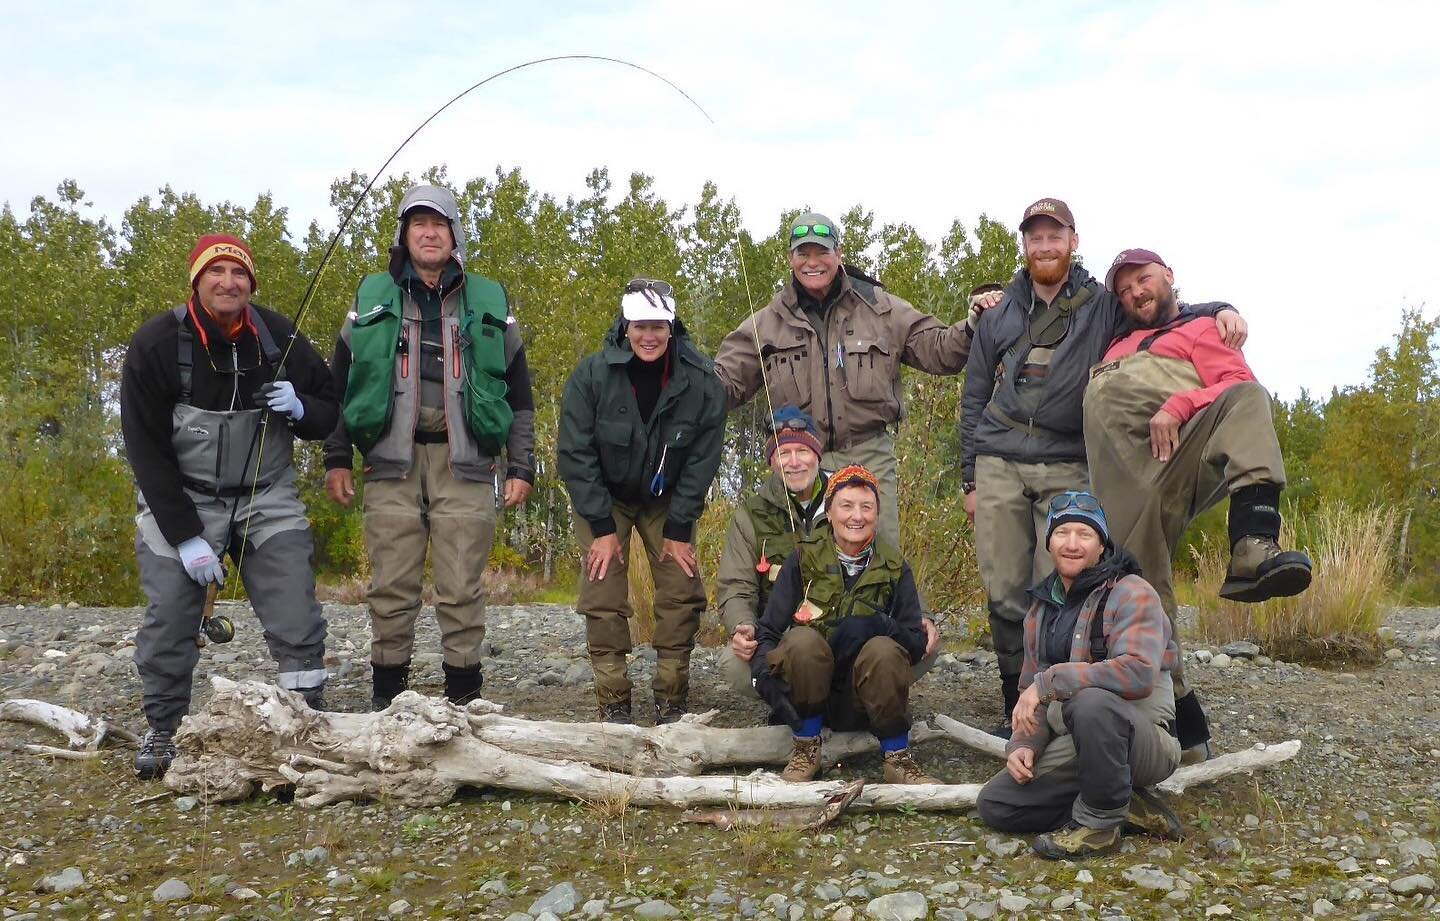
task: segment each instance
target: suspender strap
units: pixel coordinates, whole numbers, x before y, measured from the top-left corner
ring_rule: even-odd
[[[170,311],[178,323],[177,342],[177,361],[180,383],[179,403],[188,403],[193,393],[193,374],[195,347],[195,335],[187,324],[188,305],[182,304]],[[253,306],[247,305],[248,320],[255,332],[266,363],[273,367],[279,367],[283,356],[270,330]],[[281,367],[277,378],[285,376]]]
[[[1100,596],[1090,627],[1090,653],[1092,662],[1099,662],[1108,658],[1108,647],[1104,633],[1104,627],[1103,620],[1105,608],[1114,586],[1112,582],[1106,585]]]

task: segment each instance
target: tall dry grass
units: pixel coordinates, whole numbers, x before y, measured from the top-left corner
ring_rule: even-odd
[[[654,582],[645,548],[637,533],[632,532],[627,550],[628,575],[633,613],[630,623],[632,643],[648,643],[653,639],[655,622],[654,607]],[[700,576],[705,583],[709,606],[714,608],[716,575],[725,537],[734,506],[729,500],[710,501],[696,525],[694,537]],[[713,644],[718,638],[708,635],[714,631],[702,631],[701,642]]]
[[[1315,564],[1311,587],[1301,595],[1251,605],[1227,601],[1218,596],[1229,562],[1229,549],[1209,540],[1193,551],[1197,572],[1195,587],[1199,630],[1204,639],[1219,643],[1250,638],[1272,656],[1305,661],[1373,659],[1381,648],[1376,634],[1389,605],[1394,569],[1396,512],[1376,506],[1357,508],[1344,503],[1324,502],[1293,529],[1286,523],[1281,546],[1305,548]]]

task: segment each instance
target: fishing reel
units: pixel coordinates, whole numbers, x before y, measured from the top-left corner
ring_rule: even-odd
[[[203,634],[211,641],[218,644],[230,643],[235,637],[235,626],[231,618],[223,614],[216,614],[202,619],[201,629]]]

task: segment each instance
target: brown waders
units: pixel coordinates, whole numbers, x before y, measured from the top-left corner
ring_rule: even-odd
[[[1193,518],[1241,488],[1258,484],[1284,485],[1283,459],[1274,430],[1268,393],[1256,382],[1235,383],[1182,427],[1176,454],[1163,464],[1152,456],[1148,422],[1157,409],[1154,395],[1197,389],[1201,382],[1189,361],[1142,352],[1097,368],[1086,390],[1084,427],[1093,488],[1104,508],[1114,543],[1130,551],[1140,561],[1145,579],[1155,588],[1173,627],[1176,607],[1171,560]],[[1190,693],[1181,668],[1172,673],[1177,699]]]
[[[647,555],[655,587],[655,624],[652,644],[658,657],[653,688],[657,701],[683,702],[688,692],[690,656],[707,598],[701,578],[688,576],[673,559],[659,561],[663,546],[663,531],[668,511],[668,498],[659,498],[638,506],[614,500],[612,515],[626,560],[611,564],[603,580],[591,581],[584,570],[584,561],[594,538],[587,523],[577,515],[572,517],[580,547],[581,567],[578,612],[586,617],[587,639],[599,706],[629,702],[632,685],[627,673],[627,655],[632,648],[630,622],[633,611],[629,600],[628,557],[632,529],[639,534]]]
[[[800,718],[824,715],[826,726],[837,731],[869,730],[880,739],[898,736],[909,730],[908,693],[914,678],[909,656],[897,642],[887,637],[873,637],[863,645],[852,666],[848,679],[835,680],[835,663],[830,644],[817,629],[806,626],[794,626],[785,631],[779,644],[766,657],[766,668],[790,684],[792,701]]]

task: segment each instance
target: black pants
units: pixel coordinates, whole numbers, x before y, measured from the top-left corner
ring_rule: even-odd
[[[1088,687],[1063,704],[1064,723],[1070,734],[1054,738],[1035,764],[1036,776],[1026,785],[1017,784],[1005,769],[997,773],[983,788],[976,802],[982,821],[1001,831],[1022,833],[1052,831],[1072,819],[1087,827],[1106,828],[1123,823],[1133,788],[1150,786],[1167,778],[1178,767],[1179,743],[1132,704],[1110,691]]]

